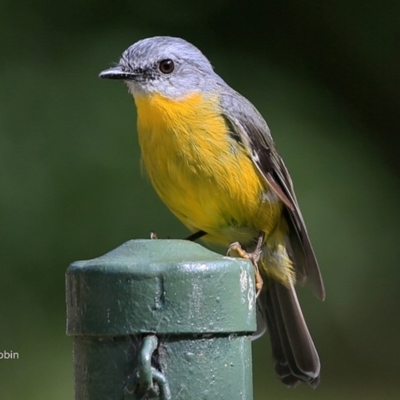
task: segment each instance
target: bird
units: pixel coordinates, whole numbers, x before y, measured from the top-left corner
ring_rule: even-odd
[[[192,233],[191,239],[201,238],[207,242],[227,246],[228,254],[249,258],[255,266],[257,287],[258,335],[263,334],[266,324],[272,347],[273,364],[279,378],[287,386],[294,387],[303,382],[315,388],[320,380],[320,359],[306,324],[294,287],[295,283],[310,284],[313,292],[322,301],[325,297],[325,290],[320,271],[299,206],[288,170],[277,150],[266,121],[252,103],[228,85],[214,70],[209,60],[196,46],[181,38],[166,36],[155,36],[138,41],[125,50],[117,64],[99,74],[100,78],[123,80],[133,96],[137,111],[137,129],[143,165],[156,192],[171,211]]]

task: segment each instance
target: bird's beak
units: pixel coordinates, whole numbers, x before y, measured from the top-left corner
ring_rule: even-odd
[[[117,66],[103,71],[99,74],[99,78],[110,79],[130,80],[134,80],[136,76],[137,75],[131,72],[123,71],[120,66]]]

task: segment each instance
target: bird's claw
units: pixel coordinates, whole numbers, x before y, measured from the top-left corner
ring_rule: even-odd
[[[253,253],[249,253],[243,249],[239,242],[233,242],[229,247],[227,251],[227,255],[233,257],[238,257],[250,260],[252,262],[254,269],[255,273],[256,295],[256,299],[259,295],[263,287],[263,280],[258,266],[258,262],[260,258],[261,252],[261,247],[257,246]]]

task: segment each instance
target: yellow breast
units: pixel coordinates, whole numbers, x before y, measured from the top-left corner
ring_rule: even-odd
[[[151,182],[161,198],[176,216],[192,231],[201,230],[207,231],[209,240],[226,245],[235,240],[245,240],[255,236],[262,229],[268,234],[275,226],[281,213],[281,202],[271,201],[267,194],[269,189],[253,164],[245,148],[229,136],[225,122],[219,110],[218,98],[204,98],[200,93],[179,101],[173,100],[157,95],[135,98],[138,114],[138,131],[143,161]]]

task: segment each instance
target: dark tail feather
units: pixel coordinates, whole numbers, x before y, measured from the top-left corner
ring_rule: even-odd
[[[266,316],[268,329],[271,340],[273,355],[275,362],[275,369],[282,382],[288,386],[293,387],[303,381],[313,387],[318,385],[320,377],[320,363],[318,355],[307,327],[293,286],[289,287],[284,286],[278,282],[269,280],[266,285],[267,287],[262,300],[266,299]]]

